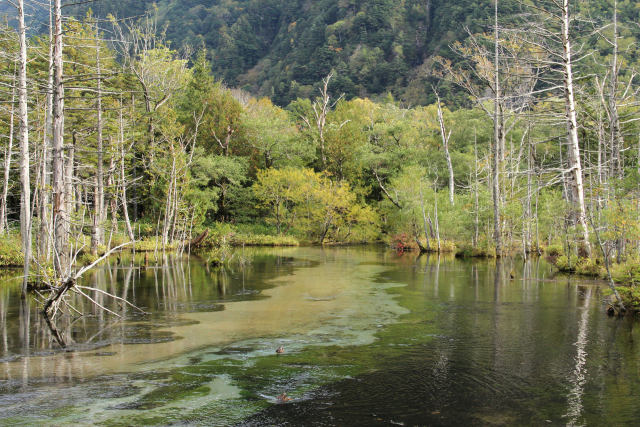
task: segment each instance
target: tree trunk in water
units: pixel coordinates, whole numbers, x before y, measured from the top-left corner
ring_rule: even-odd
[[[22,248],[24,256],[24,273],[22,289],[22,293],[23,299],[26,295],[28,279],[30,267],[31,249],[32,242],[31,235],[31,207],[29,157],[29,144],[27,76],[27,59],[26,33],[24,7],[24,0],[18,0],[18,13],[20,56],[19,55],[18,86],[19,111],[20,159],[21,200],[20,209],[20,217],[22,244]]]
[[[426,241],[426,247],[427,251],[430,250],[430,242],[428,229],[427,218],[425,207],[424,199],[422,189],[422,184],[421,182],[420,186],[421,208],[423,220],[424,233]]]
[[[124,122],[122,108],[122,101],[120,107],[120,124],[119,122],[120,130],[120,149],[121,159],[120,164],[121,186],[121,197],[122,201],[123,215],[128,236],[131,241],[135,240],[128,212],[128,205],[126,189],[125,158],[125,153],[124,146],[125,142],[124,137]]]
[[[97,167],[96,172],[95,191],[94,216],[95,218],[92,233],[92,252],[97,253],[97,246],[103,243],[103,223],[105,218],[104,211],[104,175],[103,166],[104,162],[103,143],[102,97],[101,63],[100,50],[99,30],[96,24],[96,35],[95,39],[96,47],[96,65],[98,77],[97,82],[97,98],[96,102],[97,122],[97,131],[96,135],[97,151]]]
[[[63,57],[61,0],[54,0],[53,66],[54,70],[53,97],[52,154],[52,177],[54,244],[55,253],[54,260],[55,270],[59,277],[64,277],[68,275],[68,248],[69,236],[68,232],[69,222],[69,213],[67,209],[67,196],[65,192],[64,159],[64,97],[63,74]]]
[[[51,222],[50,195],[49,191],[50,183],[50,165],[49,152],[51,148],[52,129],[53,113],[52,115],[53,103],[53,84],[54,78],[53,55],[53,45],[50,41],[49,46],[48,76],[46,101],[45,128],[43,142],[43,158],[41,172],[41,179],[39,199],[40,199],[39,226],[39,257],[45,261],[49,261],[51,253],[51,237],[53,233],[50,227]],[[53,12],[51,6],[51,0],[49,0],[49,32],[50,40],[53,40]]]
[[[495,71],[495,79],[494,122],[494,137],[492,154],[493,156],[492,169],[492,190],[493,212],[493,234],[496,254],[497,258],[502,256],[502,241],[500,220],[500,174],[499,170],[500,166],[500,146],[503,139],[503,132],[500,103],[499,59],[499,39],[498,16],[498,0],[495,0]]]
[[[479,189],[478,172],[477,143],[477,134],[474,126],[474,157],[475,161],[474,164],[475,186],[475,206],[474,229],[474,236],[473,247],[477,248],[479,237]]]
[[[109,203],[111,219],[111,223],[110,236],[117,231],[117,191],[115,182],[116,182],[114,175],[115,175],[115,163],[113,143],[113,139],[109,137],[109,150],[111,153],[107,179],[107,186],[113,189],[110,198]],[[110,249],[111,236],[107,245],[107,249]]]
[[[578,213],[577,221],[581,226],[583,234],[583,247],[587,256],[591,256],[591,247],[589,239],[589,231],[587,221],[582,172],[575,102],[574,94],[573,79],[571,44],[569,34],[570,21],[569,6],[569,0],[563,0],[562,5],[562,40],[564,52],[564,85],[567,127],[569,147],[568,151],[569,153],[568,157],[570,172],[572,176],[571,188],[573,203],[577,205]]]
[[[437,195],[436,193],[435,197],[434,216],[435,214],[434,220],[435,218],[435,229],[436,233],[437,245],[438,253],[441,253],[441,243],[439,229],[438,207]]]

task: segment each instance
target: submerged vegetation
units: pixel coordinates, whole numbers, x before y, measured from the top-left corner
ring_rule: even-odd
[[[292,56],[278,66],[266,50],[249,61],[234,59],[239,46],[266,46],[269,39],[281,41],[277,27],[252,34],[254,2],[227,17],[236,23],[215,25],[227,41],[202,40],[191,47],[174,41],[196,40],[159,27],[176,5],[163,2],[144,16],[122,20],[122,10],[62,16],[62,1],[54,0],[52,9],[29,15],[21,9],[2,24],[2,47],[0,130],[4,164],[0,221],[2,264],[25,264],[25,280],[53,268],[54,286],[73,277],[77,265],[88,265],[121,244],[138,251],[217,252],[216,260],[228,259],[225,248],[256,245],[341,244],[383,242],[397,249],[455,253],[460,256],[550,255],[561,270],[606,277],[615,295],[615,283],[632,286],[620,292],[626,297],[635,293],[634,265],[640,246],[640,146],[637,141],[638,123],[636,27],[630,26],[634,13],[627,2],[602,3],[597,15],[585,4],[546,2],[535,5],[494,2],[495,10],[484,6],[464,32],[449,33],[450,47],[421,44],[420,54],[409,49],[409,36],[397,29],[403,22],[425,42],[446,26],[428,29],[411,19],[424,15],[430,26],[447,7],[437,2],[427,13],[414,1],[396,7],[392,1],[341,4],[327,16],[312,6],[308,12],[324,17],[315,22],[318,40],[308,46],[331,45],[337,56],[304,72]],[[282,89],[270,73],[291,61],[293,75],[305,74],[308,82]],[[31,17],[51,14],[52,31],[31,35],[22,24]],[[407,81],[409,56],[429,78]],[[412,92],[418,80],[423,84],[417,105],[397,88],[404,84]],[[310,35],[294,21],[287,24],[294,44]],[[276,1],[265,13],[293,19]],[[255,97],[244,89],[263,95],[266,81],[274,84],[269,98]],[[367,87],[373,76],[380,77],[376,87]],[[201,7],[199,16],[217,11]],[[359,37],[363,43],[354,49],[351,42]],[[572,52],[572,46],[582,46],[586,52]],[[21,239],[22,262],[15,241]],[[387,74],[399,76],[392,85]],[[355,70],[369,73],[355,78]]]

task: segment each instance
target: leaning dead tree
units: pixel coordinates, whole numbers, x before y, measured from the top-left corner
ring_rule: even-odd
[[[87,299],[95,306],[119,318],[121,315],[97,301],[88,294],[92,292],[101,294],[124,306],[129,306],[145,315],[145,311],[123,298],[95,287],[85,286],[78,283],[79,279],[86,273],[110,256],[128,246],[132,245],[135,242],[130,242],[117,246],[108,251],[102,256],[92,263],[74,272],[71,267],[69,269],[70,273],[67,277],[63,277],[57,286],[52,285],[36,292],[44,299],[42,302],[43,306],[42,313],[54,337],[60,346],[64,348],[66,344],[62,336],[55,325],[55,318],[60,313],[65,313],[69,315],[73,315],[82,316],[83,314],[80,310],[67,301],[66,296],[70,294],[75,294]]]

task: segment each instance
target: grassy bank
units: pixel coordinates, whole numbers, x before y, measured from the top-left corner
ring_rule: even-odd
[[[614,261],[610,266],[611,276],[615,284],[626,308],[635,312],[640,312],[640,258],[636,257],[631,257],[619,263]],[[567,256],[560,246],[550,246],[546,252],[547,258],[560,272],[605,280],[608,280],[607,270],[604,262],[602,258],[598,257],[585,258],[574,255]]]
[[[0,236],[0,268],[21,267],[24,263],[24,257],[21,248],[21,243],[19,235],[15,234],[6,234]]]

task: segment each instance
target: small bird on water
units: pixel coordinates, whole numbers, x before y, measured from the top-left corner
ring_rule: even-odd
[[[283,354],[285,351],[283,346],[280,346],[276,349],[276,353],[279,354]]]
[[[283,393],[277,396],[277,400],[280,402],[287,402],[292,400],[291,398],[287,396],[287,394],[283,392]]]

